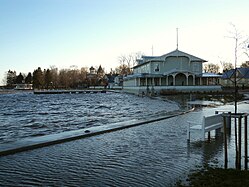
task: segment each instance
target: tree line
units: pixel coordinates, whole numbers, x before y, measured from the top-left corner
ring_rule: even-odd
[[[53,66],[47,69],[43,69],[39,67],[33,71],[33,73],[29,72],[26,76],[24,73],[19,73],[19,75],[16,75],[16,71],[9,70],[6,75],[6,86],[10,88],[15,86],[17,84],[33,84],[33,88],[38,89],[64,89],[84,87],[103,85],[107,83],[104,70],[100,65],[96,71],[90,76],[87,68],[82,68],[78,69],[76,66],[72,66],[68,69],[63,69],[59,70],[59,69]]]
[[[215,73],[217,73],[215,74],[221,73],[220,70],[220,66],[217,64],[211,63],[207,63],[206,65],[205,63],[203,70],[204,68],[204,72]],[[221,63],[220,61],[221,67],[223,71],[224,72],[225,72],[229,70],[234,69],[234,65],[232,63],[228,62],[221,61]],[[248,68],[249,66],[249,61],[245,61],[247,62],[242,63],[240,67],[243,68]]]
[[[53,66],[47,69],[43,69],[39,67],[32,72],[27,73],[29,74],[21,73],[17,75],[16,71],[10,70],[6,73],[4,82],[7,88],[13,88],[17,84],[33,84],[33,88],[38,89],[68,89],[81,88],[93,86],[103,86],[107,85],[108,81],[108,77],[112,76],[122,75],[120,76],[125,76],[133,73],[131,68],[136,65],[136,60],[142,56],[141,52],[136,53],[132,53],[124,55],[120,55],[117,60],[118,60],[119,64],[116,68],[108,73],[105,72],[101,65],[98,67],[94,68],[94,74],[90,69],[83,67],[79,69],[75,66],[71,66],[70,68],[66,69],[58,69],[57,67]]]

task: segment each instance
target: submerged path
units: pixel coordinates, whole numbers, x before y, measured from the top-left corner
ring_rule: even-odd
[[[2,156],[16,153],[33,149],[51,145],[65,142],[96,135],[128,128],[141,125],[158,121],[174,117],[180,115],[182,115],[188,112],[193,111],[191,110],[187,111],[177,111],[169,112],[167,115],[159,117],[154,117],[149,120],[136,120],[136,119],[123,122],[114,123],[106,125],[92,127],[79,130],[69,131],[56,134],[47,135],[38,137],[28,138],[7,144],[0,144],[0,156]]]
[[[198,110],[181,115],[141,125],[114,131],[110,133],[104,133],[76,140],[19,153],[0,157],[0,184],[3,186],[102,186],[173,186],[179,179],[184,180],[190,171],[194,170],[208,164],[216,164],[222,167],[224,155],[222,139],[216,139],[213,135],[210,142],[200,143],[197,136],[192,135],[193,139],[189,145],[186,139],[187,121],[191,120],[196,121],[201,120],[203,115],[213,115],[216,110],[234,110],[233,104],[224,106],[201,108]],[[232,151],[234,148],[234,132],[232,131],[229,140],[229,161],[232,160],[228,167],[233,167],[234,163],[232,159],[234,155]],[[241,112],[245,112],[249,110],[249,103],[240,103],[237,108]]]

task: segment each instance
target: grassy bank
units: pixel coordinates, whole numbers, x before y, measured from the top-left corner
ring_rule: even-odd
[[[232,169],[211,168],[210,168],[195,172],[191,174],[190,174],[187,180],[188,185],[187,183],[182,181],[177,182],[176,186],[179,187],[230,187],[249,187],[249,171]]]

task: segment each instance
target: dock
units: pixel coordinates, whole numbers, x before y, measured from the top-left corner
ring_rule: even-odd
[[[34,94],[89,94],[102,93],[106,93],[106,90],[34,90]]]

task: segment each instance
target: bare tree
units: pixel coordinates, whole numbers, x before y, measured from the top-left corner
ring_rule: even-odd
[[[204,70],[205,72],[214,73],[219,73],[219,68],[220,68],[217,64],[209,63],[204,65]]]
[[[137,52],[135,53],[129,54],[131,55],[132,63],[133,68],[135,65],[137,65],[137,59],[141,59],[141,57],[145,54],[141,52]]]
[[[249,61],[245,61],[247,62],[242,63],[240,67],[245,68],[249,68]]]
[[[87,69],[89,68],[83,67],[82,67],[80,71],[79,79],[80,81],[80,85],[82,86],[86,86],[87,84]]]
[[[69,88],[68,72],[68,70],[66,69],[61,69],[59,72],[59,84],[61,88]]]
[[[242,48],[243,50],[245,55],[249,58],[249,38],[247,38],[242,44]]]
[[[223,70],[223,71],[227,71],[233,69],[234,67],[232,63],[230,62],[220,61],[221,66]]]
[[[237,81],[238,81],[236,76],[237,74],[237,58],[238,48],[242,48],[240,47],[243,46],[243,41],[242,43],[240,42],[242,38],[242,36],[240,32],[238,30],[235,25],[231,23],[232,28],[229,32],[229,36],[226,37],[236,40],[235,41],[235,46],[234,50],[235,60],[234,66],[235,68],[234,77],[234,81],[231,82],[234,82],[234,99],[235,113],[237,113],[237,93],[238,95]],[[237,151],[237,144],[236,146],[236,153]],[[235,128],[236,126],[236,120],[235,122]]]
[[[120,55],[118,58],[119,63],[120,65],[116,68],[116,72],[119,74],[124,75],[132,74],[132,69],[136,64],[137,66],[137,59],[140,59],[143,54],[142,52],[137,52],[135,53],[131,53],[127,55]]]
[[[237,63],[238,53],[240,57],[243,53],[244,54],[249,58],[249,38],[242,35],[241,33],[233,23],[230,23],[231,27],[232,27],[229,32],[228,30],[229,36],[225,36],[228,38],[234,39],[235,43],[234,52],[235,57],[234,62],[235,60],[234,65],[236,69],[237,67]]]
[[[118,60],[120,65],[116,68],[116,72],[121,75],[128,75],[132,73],[131,64],[131,58],[130,58],[131,56],[122,55],[118,57]]]
[[[52,77],[52,81],[51,84],[52,88],[58,88],[59,86],[59,77],[58,68],[55,66],[50,66],[50,72]]]

